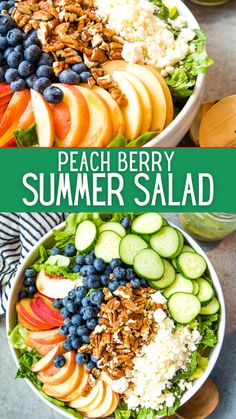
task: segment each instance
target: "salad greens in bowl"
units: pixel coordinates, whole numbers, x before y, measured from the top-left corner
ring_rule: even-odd
[[[224,299],[219,281],[211,263],[200,247],[191,237],[157,213],[118,213],[110,214],[88,213],[73,213],[54,230],[46,234],[32,250],[19,268],[11,294],[7,314],[7,327],[11,351],[18,367],[16,377],[24,378],[35,393],[47,404],[65,417],[94,418],[114,416],[118,419],[133,418],[153,418],[173,415],[178,408],[195,394],[209,375],[217,360],[223,341],[225,325],[225,312]]]

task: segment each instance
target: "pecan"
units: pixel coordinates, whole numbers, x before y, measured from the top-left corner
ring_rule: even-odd
[[[32,19],[35,20],[43,21],[47,22],[47,21],[52,19],[53,17],[54,16],[50,13],[46,11],[42,10],[37,10],[39,11],[35,11],[32,16]]]

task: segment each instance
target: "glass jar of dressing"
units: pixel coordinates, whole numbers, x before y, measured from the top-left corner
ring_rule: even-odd
[[[235,230],[236,230],[236,213],[180,213],[179,217],[180,221],[183,226],[194,238],[206,241],[220,240],[227,236]]]

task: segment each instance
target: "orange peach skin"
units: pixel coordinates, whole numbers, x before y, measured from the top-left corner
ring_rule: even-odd
[[[71,376],[66,380],[62,383],[57,385],[48,385],[44,384],[42,390],[48,395],[55,398],[60,399],[66,396],[75,390],[81,380],[81,371],[80,366],[76,364],[75,368]]]
[[[48,385],[57,385],[61,384],[68,379],[70,378],[73,373],[75,369],[76,365],[75,358],[75,351],[71,351],[64,354],[66,361],[65,365],[61,368],[58,369],[57,373],[50,377],[49,378],[46,374],[45,376],[43,370],[38,376],[39,380],[45,384]]]
[[[39,147],[53,147],[55,136],[54,122],[51,110],[49,105],[44,99],[42,95],[38,92],[32,89],[31,90],[31,99],[33,112],[36,124],[36,128],[38,137]]]
[[[20,301],[16,306],[16,310],[18,314],[20,322],[28,329],[37,331],[50,329],[55,327],[54,325],[48,324],[49,323],[42,320],[42,319],[33,312],[30,305],[31,299],[25,298]]]
[[[69,109],[69,107],[63,102],[56,104],[49,104],[49,105],[51,109],[54,121],[55,129],[55,133],[56,139],[60,141],[64,141],[69,132],[71,123],[71,117]]]
[[[55,312],[55,317],[53,311],[53,310],[45,304],[43,300],[40,298],[36,298],[31,301],[30,305],[33,312],[45,322],[46,322],[54,327],[61,326],[63,325],[63,318],[57,318],[56,315],[59,314]]]
[[[65,336],[59,333],[59,329],[57,328],[54,329],[36,332],[30,332],[27,337],[33,342],[39,345],[48,345],[57,343],[65,340]]]

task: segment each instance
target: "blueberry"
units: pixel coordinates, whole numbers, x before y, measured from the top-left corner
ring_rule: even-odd
[[[86,296],[82,299],[82,303],[81,301],[83,307],[86,307],[90,305],[91,307],[91,303],[90,298],[88,295],[86,298]]]
[[[32,33],[28,36],[27,36],[23,43],[24,47],[27,48],[32,45],[37,46],[39,46],[36,44],[39,44],[39,41],[36,34],[32,34]],[[37,60],[40,57],[41,60],[40,54],[38,52],[38,56]],[[41,49],[39,48],[40,49],[40,53],[41,53]],[[37,51],[39,50],[34,50]]]
[[[5,69],[2,67],[0,67],[0,82],[3,82],[5,79]]]
[[[92,306],[87,306],[86,308],[85,306],[83,317],[84,320],[87,320],[93,318],[95,314],[94,310]]]
[[[62,326],[60,326],[59,331],[59,333],[66,336],[68,333],[68,327],[64,325]]]
[[[77,329],[77,334],[80,336],[87,335],[85,336],[89,335],[90,331],[86,326],[82,325],[83,326],[79,326]]]
[[[114,281],[114,280],[110,282],[108,286],[109,290],[113,292],[117,289],[118,289],[120,284],[119,283],[118,281]]]
[[[80,73],[80,79],[82,83],[87,83],[88,79],[92,76],[91,72],[87,71]]]
[[[55,357],[53,361],[54,366],[57,368],[61,368],[65,365],[66,361],[65,357],[63,356],[65,355],[59,355],[55,356]]]
[[[56,247],[55,247],[51,249],[50,254],[52,255],[56,255],[60,254],[60,249]]]
[[[67,296],[68,297],[64,297],[62,300],[64,306],[66,307],[66,306],[69,302],[73,302],[72,299]]]
[[[31,285],[30,287],[29,285],[27,292],[28,290],[28,295],[31,297],[33,297],[36,292],[38,291],[36,286],[35,285]]]
[[[73,350],[73,348],[72,343],[70,339],[68,339],[62,343],[63,348],[67,351],[69,351]]]
[[[87,277],[87,286],[90,288],[99,288],[101,287],[101,283],[100,279],[98,275],[91,275]]]
[[[12,68],[16,68],[16,70],[21,62],[22,62],[23,58],[23,54],[19,52],[15,51],[12,51],[7,57],[7,64]]]
[[[98,323],[98,322],[97,318],[90,318],[92,319],[88,319],[86,322],[86,326],[88,327],[88,329],[94,330]]]
[[[119,267],[123,265],[122,261],[120,260],[122,259],[117,258],[113,258],[110,263],[110,266],[113,270],[117,267]]]
[[[16,28],[13,28],[7,32],[7,41],[9,45],[14,46],[19,45],[22,41],[23,43],[23,34],[21,30]]]
[[[124,279],[126,275],[126,270],[124,268],[120,267],[116,267],[113,272],[116,277],[116,278],[120,279]]]
[[[41,54],[41,50],[39,46],[37,45],[30,45],[28,46],[27,46],[24,52],[25,59],[33,63],[38,61],[39,58]]]
[[[64,306],[63,309],[62,307],[60,314],[61,312],[62,317],[67,318],[65,317],[69,317],[70,313]]]
[[[106,264],[102,258],[96,258],[95,260],[94,258],[93,265],[98,272],[104,272],[106,268]]]
[[[70,326],[68,330],[70,334],[75,335],[76,333],[76,329],[78,328],[74,325],[73,325],[71,326]]]
[[[103,292],[100,290],[93,290],[89,296],[91,303],[95,305],[99,305],[103,302],[104,296]]]
[[[126,229],[128,229],[130,227],[131,223],[131,221],[129,217],[124,217],[120,222],[122,226]]]
[[[7,48],[6,48],[3,54],[4,58],[6,59],[9,54],[16,49],[13,48],[15,47],[9,47]]]
[[[32,74],[32,75],[26,78],[26,83],[28,87],[29,88],[33,88],[33,85],[36,80],[37,80],[37,76],[34,74]]]
[[[52,65],[54,61],[52,54],[43,52],[40,57],[38,64],[39,66],[43,65],[52,66]]]
[[[133,269],[131,268],[127,268],[126,271],[126,279],[130,281],[130,280],[135,278],[135,273]]]
[[[27,268],[25,271],[25,276],[28,277],[35,277],[36,275],[36,271],[32,268]]]
[[[85,263],[88,265],[93,265],[93,264],[95,258],[93,253],[88,254],[85,258]]]
[[[72,65],[71,69],[78,74],[79,74],[88,70],[88,68],[82,61],[81,63],[77,63],[73,65]]]
[[[67,70],[65,70],[60,73],[59,78],[60,82],[63,83],[69,84],[76,85],[80,84],[80,76],[75,72],[69,69]]]
[[[82,298],[84,297],[76,296],[74,299],[74,303],[78,305],[76,306],[81,306]]]
[[[7,36],[4,36],[0,35],[0,49],[4,50],[8,47],[8,43],[6,37]]]
[[[76,273],[80,272],[80,268],[81,270],[80,265],[74,265],[73,270],[74,273]]]
[[[46,89],[46,87],[50,86],[51,83],[49,79],[44,77],[40,78],[38,78],[33,84],[33,89],[39,91],[37,92],[43,93],[44,89]]]
[[[63,306],[62,300],[59,298],[55,299],[54,298],[53,305],[56,309],[61,309]]]
[[[107,266],[105,272],[103,273],[109,276],[112,272],[112,270],[111,266]]]
[[[11,6],[8,2],[4,1],[0,2],[0,12],[4,11],[2,10],[6,10],[8,11]]]
[[[5,63],[4,57],[2,53],[0,53],[0,65],[4,64],[4,61]]]
[[[90,356],[92,362],[94,362],[96,364],[98,360],[97,359],[93,354],[91,354],[91,358]]]
[[[43,94],[46,101],[50,103],[56,104],[60,103],[63,99],[64,95],[63,91],[58,87],[54,86],[50,86],[45,89]],[[38,76],[38,72],[36,72],[37,74]],[[42,65],[41,67],[43,67]]]
[[[83,353],[79,353],[79,351],[76,355],[76,363],[80,365],[83,365],[87,363],[89,358],[88,354]]]
[[[88,291],[88,289],[87,288],[83,286],[80,286],[75,289],[76,296],[81,297],[87,296],[86,295]]]
[[[18,52],[23,52],[24,50],[23,45],[18,45],[14,47],[14,50]]]
[[[86,265],[82,266],[81,271],[80,269],[80,274],[83,276],[95,274],[96,272],[96,270],[92,264],[90,265]]]
[[[119,283],[121,286],[126,286],[126,284],[127,284],[125,280],[120,280]]]
[[[109,283],[110,282],[109,277],[109,276],[105,274],[101,276],[100,279],[101,283],[103,286],[107,286]]]
[[[135,278],[130,281],[130,282],[133,288],[137,288],[140,287],[141,283],[140,285],[140,280],[136,278]]]
[[[12,29],[14,25],[14,21],[13,20],[9,15],[5,14],[0,14],[0,34],[6,34]]]
[[[34,285],[35,285],[36,279],[35,277],[25,277],[23,282],[24,284],[24,286],[28,287]]]
[[[140,284],[142,287],[147,287],[148,285],[145,279],[141,278],[140,280],[139,278]]]
[[[83,324],[84,322],[82,316],[79,314],[75,314],[71,319],[71,321],[73,325],[77,325],[78,326]]]
[[[76,312],[77,308],[76,304],[75,304],[72,302],[68,302],[66,306],[66,308],[69,312],[74,314]]]
[[[66,245],[64,249],[65,255],[69,257],[75,256],[76,252],[76,250],[75,246],[71,243],[70,243]]]
[[[87,369],[91,371],[92,369],[96,367],[96,364],[94,362],[90,361],[86,363],[86,365]]]
[[[71,340],[71,342],[73,349],[77,350],[81,345],[82,343],[82,339],[76,336],[74,336]]]
[[[53,70],[51,66],[46,65],[42,64],[44,65],[40,65],[37,69],[36,74],[38,77],[46,77],[50,79],[54,74]]]
[[[26,290],[22,290],[20,291],[18,297],[19,295],[19,299],[27,298],[28,296],[28,294]]]
[[[87,344],[91,343],[90,342],[90,340],[89,336],[85,335],[82,336],[82,341]]]
[[[72,323],[70,318],[68,316],[66,319],[65,317],[64,324],[65,326],[70,327],[70,326]]]
[[[32,74],[34,70],[34,65],[26,60],[24,60],[19,64],[18,71],[20,76],[25,78],[31,75],[33,75]]]
[[[10,9],[8,11],[8,13],[10,16],[15,8],[15,6],[14,6],[10,7]]]
[[[82,255],[77,255],[75,260],[77,264],[83,266],[85,263],[85,257]]]

